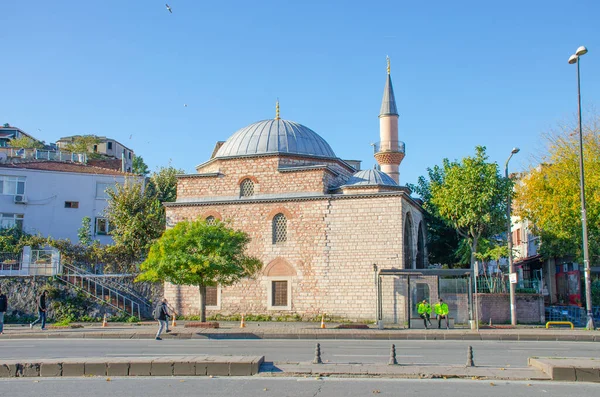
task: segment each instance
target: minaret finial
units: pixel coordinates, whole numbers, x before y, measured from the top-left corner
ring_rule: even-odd
[[[390,57],[388,56],[386,56],[387,62],[387,74],[389,75],[391,70],[390,59]]]
[[[275,120],[279,120],[280,118],[280,112],[279,101],[277,98],[276,107],[276,115]]]

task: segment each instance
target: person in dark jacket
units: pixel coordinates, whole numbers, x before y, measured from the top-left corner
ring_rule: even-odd
[[[30,324],[30,330],[36,324],[41,321],[41,330],[45,330],[46,319],[47,307],[47,293],[48,293],[45,289],[38,297],[37,301],[38,315],[38,319],[34,321],[34,322]]]
[[[2,293],[1,288],[0,290],[0,335],[4,334],[3,333],[4,317],[7,310],[8,302],[7,304],[7,299],[6,295]]]
[[[163,340],[160,336],[164,328],[168,334],[170,331],[168,328],[168,319],[170,316],[168,312],[167,301],[166,299],[163,299],[156,307],[154,311],[154,317],[159,323],[159,328],[155,340]]]

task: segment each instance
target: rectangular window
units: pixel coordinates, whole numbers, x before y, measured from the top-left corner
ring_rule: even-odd
[[[112,142],[107,142],[107,148],[108,150],[112,150]]]
[[[128,152],[128,157],[130,161],[132,158],[132,153],[130,152]]]
[[[272,281],[272,300],[271,305],[274,307],[284,307],[288,306],[288,281]]]
[[[4,176],[0,176],[0,195],[21,195],[25,193],[25,177]]]
[[[93,145],[93,152],[96,153],[98,152],[98,145]]]
[[[24,216],[23,214],[7,213],[0,213],[0,229],[9,229],[15,227],[20,230],[24,229],[23,228],[23,222]]]
[[[103,198],[105,199],[109,197],[106,191],[109,189],[113,191],[117,190],[116,189],[116,183],[97,182],[96,187],[96,198]]]
[[[65,208],[79,208],[79,202],[71,201],[65,201]]]
[[[217,288],[219,287],[213,286],[207,286],[206,289],[206,306],[218,306],[218,293]]]
[[[110,224],[106,218],[96,218],[95,223],[95,231],[97,235],[108,235],[112,229],[111,225]]]

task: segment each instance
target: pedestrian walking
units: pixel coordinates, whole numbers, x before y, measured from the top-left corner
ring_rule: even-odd
[[[41,330],[45,330],[46,321],[47,307],[47,295],[48,293],[46,289],[38,296],[37,301],[38,317],[39,318],[30,324],[30,329],[39,322],[41,322]]]
[[[159,323],[159,328],[155,338],[157,340],[163,340],[160,336],[163,330],[166,329],[166,333],[169,333],[170,331],[168,328],[168,320],[170,316],[168,312],[167,299],[162,299],[164,300],[160,301],[154,310],[154,317]]]
[[[417,309],[419,316],[423,319],[425,328],[426,330],[428,327],[428,323],[431,328],[430,316],[431,314],[431,305],[426,301],[428,300],[424,300],[418,304]]]
[[[441,327],[441,320],[445,318],[446,328],[447,329],[449,329],[449,319],[448,321],[449,310],[448,306],[445,302],[444,303],[442,298],[440,298],[438,303],[436,303],[434,307],[435,313],[437,317],[438,323],[438,329],[442,328]]]
[[[3,333],[4,319],[5,314],[7,310],[8,304],[6,295],[2,293],[1,288],[0,291],[0,335],[4,334]]]

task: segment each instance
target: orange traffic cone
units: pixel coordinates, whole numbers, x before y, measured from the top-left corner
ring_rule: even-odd
[[[176,316],[177,315],[173,314],[172,319],[172,327],[175,327],[176,325]]]
[[[326,327],[324,321],[324,314],[322,314],[321,324],[320,327],[321,329],[325,329]]]
[[[103,327],[107,327],[108,323],[107,325],[107,316],[105,312],[103,319],[102,326]]]
[[[246,327],[245,323],[244,316],[242,313],[241,319],[240,328],[244,328]]]

